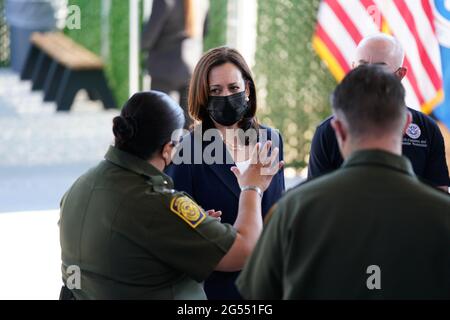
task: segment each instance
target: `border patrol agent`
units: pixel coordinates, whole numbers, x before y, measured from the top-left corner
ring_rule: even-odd
[[[183,127],[183,110],[165,94],[155,91],[135,94],[124,107],[120,116],[114,118],[115,147],[111,146],[102,162],[79,178],[64,196],[61,203],[60,238],[62,253],[62,273],[64,285],[60,298],[91,299],[206,299],[201,282],[216,268],[236,270],[242,268],[261,231],[261,192],[267,188],[272,176],[260,176],[258,169],[243,173],[235,172],[237,178],[244,188],[241,194],[240,222],[233,226],[220,223],[215,214],[211,217],[186,194],[173,190],[173,181],[161,171],[169,164],[176,142],[171,141],[172,132]],[[81,278],[77,287],[72,280],[71,266],[78,266]],[[245,241],[250,245],[247,249],[244,245]],[[258,162],[253,169],[260,167]]]
[[[419,111],[408,108],[412,115],[412,122],[404,132],[402,153],[411,161],[415,173],[424,182],[435,187],[440,187],[447,192],[450,184],[449,172],[446,162],[444,140],[439,128],[435,122],[428,116]],[[400,80],[406,76],[407,69],[403,67],[404,52],[397,40],[391,36],[381,34],[368,37],[362,40],[358,46],[356,54],[357,58],[353,64],[355,66],[368,63],[385,64]],[[330,117],[317,127],[312,141],[308,169],[308,179],[314,178],[339,168],[343,162],[339,149],[335,134],[331,126],[332,117]]]
[[[333,127],[337,135],[340,149],[346,160],[341,168],[329,174],[307,182],[291,191],[277,204],[252,256],[237,281],[237,285],[243,297],[249,299],[447,299],[450,295],[450,199],[448,194],[420,182],[413,172],[410,161],[401,154],[402,130],[408,126],[411,119],[404,104],[404,90],[400,82],[391,73],[376,65],[359,66],[350,72],[336,89],[333,106],[335,117]]]

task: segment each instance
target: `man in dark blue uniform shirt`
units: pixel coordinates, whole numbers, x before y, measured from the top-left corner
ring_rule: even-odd
[[[436,123],[428,116],[414,109],[408,108],[412,115],[412,122],[404,133],[402,153],[412,161],[414,171],[424,182],[447,191],[450,184],[448,169],[445,157],[444,139]],[[384,64],[401,79],[405,77],[407,69],[403,67],[404,53],[396,38],[383,34],[365,37],[359,44],[356,52],[356,56],[353,67],[363,64],[373,63],[378,64]],[[331,126],[331,121],[333,117],[329,117],[317,127],[312,141],[308,171],[308,180],[332,171],[340,167],[343,161],[334,132]]]

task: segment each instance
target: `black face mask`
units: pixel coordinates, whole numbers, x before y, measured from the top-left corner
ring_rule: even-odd
[[[218,123],[224,126],[228,126],[232,125],[241,120],[244,116],[248,109],[248,105],[246,99],[245,91],[244,91],[228,96],[209,96],[207,111],[208,111],[211,118]]]

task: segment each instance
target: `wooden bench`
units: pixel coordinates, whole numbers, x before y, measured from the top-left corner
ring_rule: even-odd
[[[44,101],[56,101],[58,111],[69,111],[76,94],[81,89],[85,89],[88,93],[89,97],[94,100],[101,99],[105,108],[115,108],[116,104],[107,83],[104,73],[104,65],[100,58],[90,51],[76,43],[71,39],[59,32],[39,33],[37,32],[32,34],[30,41],[32,45],[21,73],[21,79],[26,80],[32,80],[32,90],[44,90]]]

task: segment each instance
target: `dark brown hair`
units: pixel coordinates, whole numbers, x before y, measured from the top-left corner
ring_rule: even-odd
[[[239,127],[245,130],[252,128],[258,129],[259,125],[256,116],[257,105],[256,90],[251,71],[241,54],[237,50],[227,47],[218,47],[210,50],[203,55],[197,64],[195,68],[190,82],[188,103],[190,116],[197,121],[203,122],[205,129],[213,127],[213,123],[206,109],[209,95],[209,75],[212,68],[228,63],[232,63],[240,70],[244,80],[248,86],[250,91],[248,104],[249,108],[243,119],[238,123]]]
[[[161,150],[165,144],[171,141],[172,134],[175,130],[183,128],[184,122],[184,113],[180,106],[166,94],[156,91],[142,92],[134,94],[125,104],[121,111],[121,115],[113,118],[113,131],[115,138],[115,146],[119,149],[130,153],[145,160],[149,160],[156,152]]]

